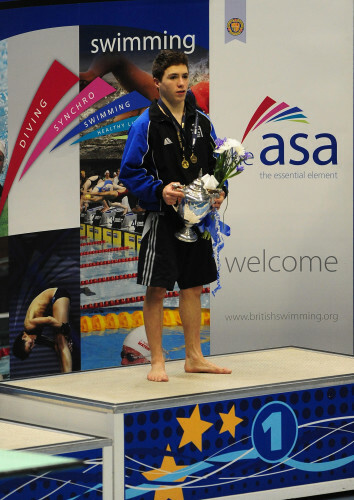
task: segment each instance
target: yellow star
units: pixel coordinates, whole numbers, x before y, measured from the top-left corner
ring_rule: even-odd
[[[181,487],[173,487],[173,486],[170,488],[162,487],[160,487],[165,489],[157,490],[155,493],[154,500],[184,500],[184,497],[183,492]]]
[[[219,414],[223,421],[223,424],[220,433],[226,432],[228,431],[234,438],[235,436],[235,428],[239,423],[243,421],[244,420],[235,416],[235,406],[233,405],[229,412],[230,413],[224,414],[226,413],[221,413]]]
[[[164,456],[160,469],[155,469],[147,472],[141,473],[147,480],[152,481],[168,474],[184,468],[186,466],[177,466],[173,457],[169,456]],[[154,500],[182,500],[184,499],[182,488],[171,485],[171,488],[167,488],[166,486],[162,486],[155,491]],[[185,481],[185,476],[176,480],[177,481]],[[169,445],[166,447],[166,451],[172,451]]]
[[[192,415],[188,418],[176,418],[184,431],[179,447],[179,448],[189,443],[190,442],[194,443],[197,448],[202,452],[202,434],[214,424],[201,420],[200,415],[199,409],[199,405],[197,405],[193,411]]]

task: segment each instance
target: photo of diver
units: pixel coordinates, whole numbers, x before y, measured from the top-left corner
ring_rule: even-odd
[[[66,289],[59,287],[46,289],[35,297],[30,304],[27,310],[24,322],[23,330],[15,339],[13,346],[13,352],[16,357],[23,360],[27,359],[36,345],[41,345],[46,346],[54,350],[57,354],[62,373],[72,372],[72,358],[71,354],[73,342],[70,334],[71,330],[69,322],[70,300],[70,294]],[[54,334],[54,338],[42,333],[45,327],[49,327]]]
[[[74,229],[61,230],[19,235],[9,237],[10,271],[12,277],[9,287],[10,379],[14,378],[72,372],[81,369],[81,353],[79,315],[80,302],[79,259],[79,229]]]

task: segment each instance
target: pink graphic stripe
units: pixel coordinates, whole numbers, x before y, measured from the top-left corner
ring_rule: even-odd
[[[289,105],[284,102],[282,102],[274,108],[261,119],[253,128],[253,130],[254,130],[260,126],[260,125],[273,116],[284,109],[289,107]]]
[[[55,119],[49,126],[36,146],[25,166],[20,178],[20,180],[33,163],[43,151],[60,133],[64,129],[78,117],[82,112],[104,97],[114,92],[117,90],[99,77],[94,80],[71,101]]]
[[[1,213],[14,180],[23,160],[29,148],[46,119],[55,106],[74,84],[78,81],[78,77],[57,61],[54,61],[42,81],[31,103],[27,113],[23,121],[20,131],[16,140],[13,152],[10,161],[0,201],[0,215]]]
[[[271,98],[268,95],[262,102],[257,109],[253,115],[249,123],[248,124],[244,134],[241,142],[243,142],[246,137],[254,125],[258,120],[276,101],[275,101]]]

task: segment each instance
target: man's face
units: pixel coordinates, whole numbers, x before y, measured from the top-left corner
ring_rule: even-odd
[[[131,348],[124,345],[123,346],[121,354],[121,365],[125,366],[128,365],[134,365],[147,363],[150,361],[144,357],[137,351],[132,348]]]
[[[33,349],[35,345],[35,339],[31,336],[24,332],[22,336],[22,340],[23,340],[25,344],[24,349],[27,353],[30,353]]]
[[[187,66],[183,64],[178,65],[173,65],[167,68],[164,73],[161,81],[155,78],[154,80],[156,85],[159,90],[160,96],[162,100],[172,105],[177,105],[181,102],[184,102],[189,83],[189,75]]]

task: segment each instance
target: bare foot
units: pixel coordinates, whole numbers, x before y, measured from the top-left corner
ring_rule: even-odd
[[[169,379],[166,373],[164,363],[153,363],[155,364],[151,366],[151,369],[147,376],[148,381],[161,382],[168,382]]]
[[[203,373],[224,374],[229,374],[233,371],[226,368],[220,367],[210,362],[203,357],[196,359],[186,359],[185,364],[185,372],[190,373]]]

